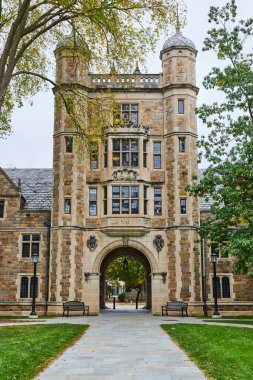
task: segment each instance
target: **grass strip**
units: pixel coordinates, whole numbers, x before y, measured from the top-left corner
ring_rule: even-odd
[[[33,325],[0,327],[0,378],[6,380],[27,380],[32,379],[50,363],[55,358],[80,337],[84,333],[88,326],[77,324],[51,324],[49,325]]]
[[[178,344],[186,353],[205,373],[209,379],[224,380],[253,380],[253,329],[225,326],[200,325],[182,324],[172,324],[170,325],[162,325],[162,327]]]
[[[211,319],[213,320],[203,320],[203,322],[214,323],[219,323],[228,324],[226,323],[233,324],[238,324],[249,325],[253,325],[253,321],[251,320],[217,320]]]

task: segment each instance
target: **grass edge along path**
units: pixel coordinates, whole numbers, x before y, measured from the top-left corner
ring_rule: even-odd
[[[253,320],[248,320],[250,321],[244,320],[216,320],[212,319],[214,320],[203,320],[203,322],[207,323],[211,323],[228,324],[238,324],[249,325],[253,325]]]
[[[42,325],[8,326],[0,327],[0,369],[1,379],[8,380],[18,379],[19,380],[26,380],[33,379],[37,375],[69,347],[79,339],[87,329],[89,325],[77,324],[52,324]]]
[[[252,358],[253,346],[253,329],[227,326],[180,324],[174,324],[166,325],[160,325],[176,343],[205,374],[209,380],[253,380],[253,362]]]

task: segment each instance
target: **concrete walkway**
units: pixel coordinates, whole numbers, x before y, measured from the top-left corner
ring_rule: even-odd
[[[160,324],[168,322],[169,317],[153,317],[147,313],[120,313],[106,312],[97,317],[71,318],[73,323],[88,323],[90,327],[80,340],[67,350],[41,374],[36,378],[42,380],[78,380],[82,379],[91,380],[188,380],[204,380],[205,376],[171,340],[167,334],[161,329]]]

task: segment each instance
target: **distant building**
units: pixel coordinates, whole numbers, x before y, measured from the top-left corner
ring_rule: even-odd
[[[120,256],[133,256],[143,264],[147,274],[147,306],[154,314],[161,313],[161,306],[170,300],[183,300],[189,302],[189,313],[201,315],[205,298],[210,313],[213,302],[213,275],[209,248],[206,241],[202,252],[197,231],[200,221],[208,212],[208,205],[188,195],[184,188],[192,181],[192,175],[198,173],[197,160],[197,128],[195,110],[198,91],[195,78],[195,61],[197,52],[194,44],[177,30],[176,34],[166,41],[160,54],[162,65],[162,74],[141,74],[138,66],[132,75],[128,74],[118,76],[90,74],[84,63],[76,71],[76,59],[69,48],[67,39],[56,47],[57,83],[66,87],[74,81],[91,97],[109,88],[115,94],[119,107],[119,116],[125,123],[116,129],[108,128],[106,132],[106,142],[98,145],[91,161],[86,162],[77,155],[72,144],[72,126],[58,93],[55,94],[55,112],[53,172],[49,169],[16,169],[0,170],[0,313],[26,313],[30,311],[33,280],[32,251],[38,251],[40,256],[38,267],[37,288],[38,311],[61,314],[63,302],[70,300],[85,301],[90,307],[90,313],[98,314],[105,304],[105,270],[114,259]],[[217,268],[219,281],[218,290],[220,310],[226,312],[250,313],[253,309],[252,278],[231,274],[231,258],[219,258]]]

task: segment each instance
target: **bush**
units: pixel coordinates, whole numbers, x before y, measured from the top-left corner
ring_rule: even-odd
[[[118,300],[121,302],[125,301],[125,293],[120,293],[118,296]]]

